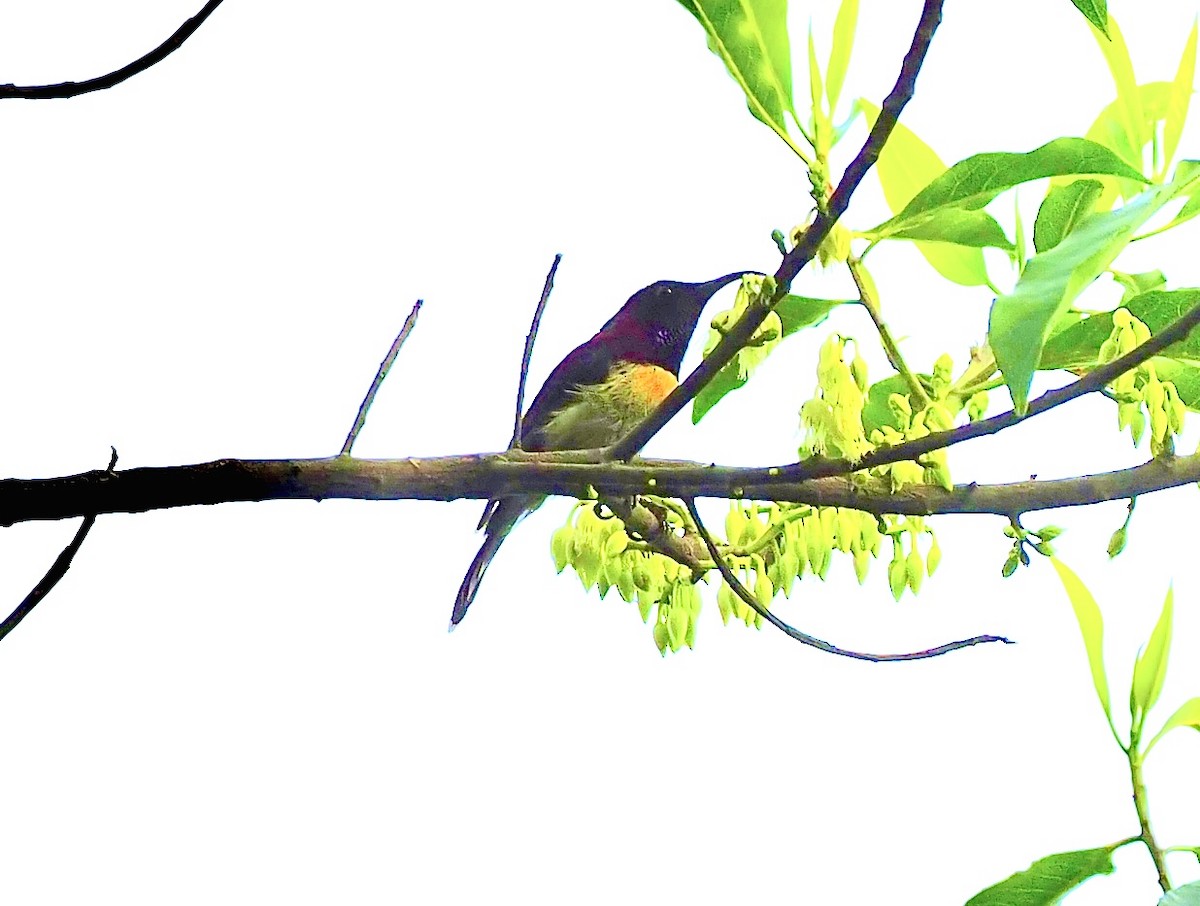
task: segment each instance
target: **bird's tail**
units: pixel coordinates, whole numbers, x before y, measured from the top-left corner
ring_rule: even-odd
[[[506,498],[499,501],[494,510],[486,514],[485,540],[473,560],[460,586],[452,612],[449,629],[453,630],[465,616],[477,592],[485,573],[493,558],[517,521],[528,512],[530,501],[523,498]]]

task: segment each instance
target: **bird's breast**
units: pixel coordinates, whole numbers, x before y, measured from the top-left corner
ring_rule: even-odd
[[[589,449],[606,446],[617,441],[648,416],[679,383],[670,371],[656,365],[622,362],[614,365],[602,381],[580,386],[570,393],[569,401],[550,417],[542,433],[548,449]]]

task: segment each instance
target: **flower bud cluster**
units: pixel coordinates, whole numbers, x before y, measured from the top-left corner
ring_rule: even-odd
[[[893,555],[888,570],[889,589],[898,602],[907,588],[915,595],[919,592],[925,577],[933,575],[941,562],[941,550],[933,530],[926,525],[924,517],[887,517],[896,521],[887,529],[892,541]],[[928,550],[922,556],[918,541],[923,534],[928,534],[931,540]],[[907,551],[904,541],[906,535],[908,539]]]
[[[1151,452],[1155,457],[1174,453],[1174,439],[1183,429],[1186,407],[1180,398],[1173,382],[1159,380],[1152,359],[1122,374],[1109,385],[1109,389],[1118,406],[1118,430],[1123,431],[1128,427],[1135,446],[1139,443],[1149,422]],[[1149,339],[1151,334],[1147,326],[1123,307],[1113,311],[1113,330],[1099,349],[1098,363],[1105,364],[1128,353]]]
[[[1053,540],[1063,532],[1060,527],[1051,525],[1038,530],[1027,530],[1015,522],[1004,528],[1004,534],[1013,540],[1009,553],[1002,567],[1002,577],[1009,578],[1019,566],[1030,566],[1031,559],[1028,550],[1032,549],[1043,556],[1050,557],[1054,556]]]
[[[751,303],[765,293],[769,294],[775,291],[774,279],[751,273],[743,276],[732,308],[717,314],[711,323],[710,333],[704,349],[704,356],[708,356],[728,330],[741,318]],[[782,338],[783,328],[779,315],[771,310],[753,336],[738,352],[734,360],[738,366],[739,379],[745,381],[756,367],[763,362]]]
[[[654,614],[653,638],[660,652],[676,651],[685,644],[690,648],[694,646],[696,620],[701,608],[701,597],[688,568],[665,556],[646,549],[644,544],[631,541],[620,518],[597,512],[597,501],[578,502],[566,523],[552,535],[551,550],[557,573],[571,565],[586,589],[597,588],[602,599],[614,587],[625,602],[636,603],[644,623]]]
[[[855,354],[849,365],[845,361],[846,346],[854,341],[835,334],[829,337],[820,349],[817,368],[817,388],[813,397],[803,404],[800,411],[801,422],[806,434],[800,453],[802,458],[817,455],[834,457],[856,462],[872,448],[865,435],[862,422],[862,413],[866,403],[867,367],[855,345]]]

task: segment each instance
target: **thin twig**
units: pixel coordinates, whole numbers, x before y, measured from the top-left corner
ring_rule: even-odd
[[[1136,739],[1131,738],[1131,743],[1127,752],[1130,769],[1133,792],[1133,798],[1141,832],[1138,837],[1148,850],[1156,870],[1158,882],[1165,895],[1171,891],[1171,884],[1167,870],[1164,852],[1155,839],[1150,823],[1148,801],[1142,769],[1142,758],[1145,753],[1139,753]]]
[[[543,289],[532,320],[526,339],[522,358],[517,391],[514,430],[510,445],[511,449],[520,449],[526,385],[535,340],[540,326],[540,322],[552,290],[557,268],[562,258],[562,254],[558,252],[555,256],[545,280]]]
[[[902,110],[913,95],[916,80],[941,17],[942,0],[925,0],[923,11],[894,87],[882,104],[880,112],[867,140],[845,171],[825,210],[820,212],[794,248],[785,257],[775,275],[776,291],[770,298],[752,303],[740,319],[729,328],[717,345],[701,363],[659,406],[646,420],[606,451],[609,459],[626,460],[639,451],[669,421],[677,414],[729,363],[754,335],[769,313],[789,291],[793,280],[814,257],[818,248],[847,208],[851,196],[876,160],[895,126]]]
[[[110,88],[154,66],[179,48],[220,5],[223,0],[209,0],[198,13],[186,21],[165,41],[147,54],[119,69],[102,76],[80,82],[65,82],[48,85],[32,86],[0,85],[0,100],[12,98],[35,99],[55,99],[75,97],[87,93]]]
[[[87,514],[83,519],[75,535],[67,546],[62,550],[49,569],[12,613],[0,623],[0,640],[4,639],[48,594],[64,576],[89,533],[97,518],[95,514]],[[109,476],[113,475],[118,456],[114,446],[106,472]]]
[[[1029,418],[1046,412],[1082,396],[1099,391],[1122,374],[1137,367],[1175,343],[1183,341],[1200,323],[1200,304],[1186,312],[1166,328],[1124,355],[1094,370],[1067,386],[1047,392],[1030,403],[1024,417],[1012,410],[947,431],[937,432],[890,447],[879,448],[864,455],[860,461],[853,463],[843,460],[809,460],[783,467],[782,473],[798,479],[836,476],[897,462],[917,459],[921,455],[973,439],[997,433]]]
[[[695,506],[694,499],[687,499],[685,503],[700,535],[723,579],[734,593],[760,616],[792,638],[804,644],[830,654],[856,659],[877,662],[911,661],[932,658],[957,650],[984,643],[997,642],[1013,644],[1011,640],[1001,636],[983,635],[948,643],[923,651],[896,654],[872,654],[840,648],[813,636],[796,629],[776,616],[768,609],[762,606],[734,574],[720,553],[713,538],[704,525]]]
[[[399,351],[414,327],[423,301],[418,299],[406,319],[399,333],[394,340],[387,354],[381,363],[373,380],[359,408],[354,422],[340,452],[340,456],[349,456],[352,447],[364,425],[369,410],[380,387],[398,355]]]
[[[873,281],[860,259],[850,258],[847,264],[858,291],[861,304],[867,311],[876,329],[885,353],[891,366],[901,375],[917,403],[916,409],[923,409],[930,405],[931,401],[923,385],[907,364],[890,330],[882,318],[882,314]]]

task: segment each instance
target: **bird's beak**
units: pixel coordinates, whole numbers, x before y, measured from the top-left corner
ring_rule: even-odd
[[[712,297],[718,291],[725,286],[739,279],[746,273],[757,273],[752,271],[738,271],[697,285],[696,288],[698,297],[706,300]]]

